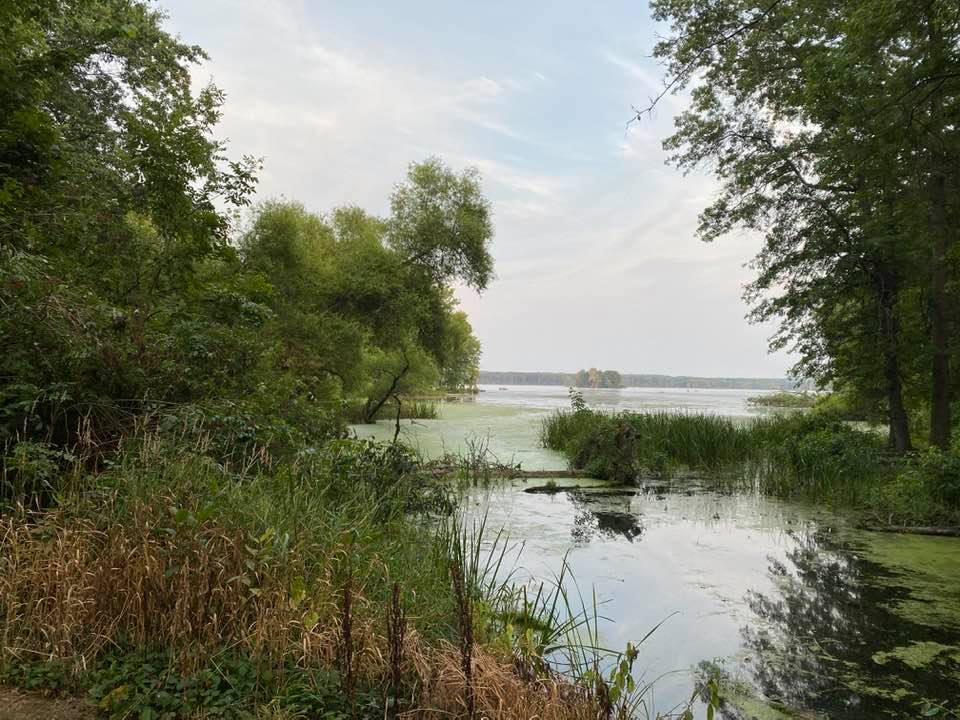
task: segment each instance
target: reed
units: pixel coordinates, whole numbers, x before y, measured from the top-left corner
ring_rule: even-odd
[[[390,717],[395,717],[400,713],[403,694],[403,681],[404,647],[407,631],[407,618],[402,598],[401,585],[394,581],[388,618],[388,633],[387,638],[389,650],[390,668],[390,679],[386,704]]]
[[[851,504],[861,502],[892,476],[895,469],[887,459],[882,437],[872,431],[855,429],[847,424],[814,414],[781,415],[740,421],[712,415],[671,413],[628,413],[610,414],[584,409],[558,412],[543,420],[540,439],[545,446],[565,453],[574,468],[586,470],[598,477],[631,484],[649,476],[663,477],[682,470],[706,474],[714,482],[732,489],[744,489],[785,496],[801,496]]]

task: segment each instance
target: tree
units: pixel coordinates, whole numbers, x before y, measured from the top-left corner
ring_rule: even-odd
[[[225,146],[213,133],[223,96],[212,84],[193,94],[189,68],[205,57],[200,49],[185,45],[162,29],[162,15],[137,0],[79,0],[75,2],[26,1],[0,4],[0,108],[0,246],[7,281],[0,320],[4,338],[16,343],[0,361],[0,434],[25,432],[69,442],[82,417],[106,434],[150,400],[182,400],[206,383],[232,379],[252,360],[239,342],[263,319],[255,302],[243,314],[224,300],[230,292],[208,264],[233,261],[228,241],[230,209],[246,205],[258,163],[249,158],[233,163],[225,157]]]
[[[483,277],[491,260],[486,248],[489,237],[480,241],[478,265],[457,250],[464,238],[454,233],[435,232],[425,243],[415,234],[398,243],[395,228],[405,224],[412,230],[457,224],[456,218],[442,215],[466,212],[444,201],[437,205],[429,198],[430,185],[414,182],[396,193],[405,197],[400,203],[403,220],[377,218],[356,207],[338,208],[325,218],[310,213],[297,203],[273,202],[262,204],[239,245],[246,272],[263,273],[275,292],[269,303],[276,318],[265,331],[282,349],[280,366],[302,378],[299,390],[330,404],[359,393],[364,394],[363,418],[370,423],[391,399],[442,383],[445,387],[462,388],[476,383],[480,348],[464,313],[458,310],[449,284],[459,279]],[[444,178],[458,187],[458,176],[429,160],[430,182]],[[411,249],[418,244],[432,248],[428,261],[411,259]],[[416,164],[410,170],[411,178],[423,177]],[[477,207],[487,206],[481,196],[470,201]],[[467,173],[473,188],[477,188],[475,173]]]
[[[655,0],[654,18],[672,23],[672,35],[657,46],[656,54],[667,62],[670,79],[664,92],[695,82],[692,109],[678,119],[678,132],[665,143],[677,164],[690,169],[709,160],[724,185],[720,196],[701,216],[700,235],[709,241],[738,226],[762,232],[766,243],[755,261],[760,274],[747,295],[757,303],[754,318],[780,317],[783,322],[773,347],[792,345],[802,354],[798,373],[821,380],[861,382],[865,373],[845,374],[855,366],[837,361],[851,345],[884,373],[892,445],[902,452],[910,447],[902,389],[904,344],[900,336],[912,287],[930,286],[930,330],[926,345],[935,349],[927,381],[932,393],[931,441],[944,446],[950,395],[947,303],[951,266],[945,218],[957,210],[940,189],[956,181],[956,139],[956,126],[945,121],[957,108],[959,74],[957,60],[958,9],[947,2],[877,4],[868,0],[768,0],[764,2]],[[933,247],[933,263],[920,261]]]
[[[621,376],[619,372],[614,370],[605,370],[601,372],[601,387],[608,388],[621,388],[623,385]]]
[[[479,364],[481,353],[480,341],[475,337],[465,311],[454,310],[452,304],[450,309],[444,316],[443,344],[441,354],[441,372],[440,383],[443,388],[459,391],[476,387],[479,377]]]
[[[426,273],[435,285],[445,285],[459,281],[479,291],[485,289],[493,275],[493,261],[488,248],[493,236],[489,202],[483,197],[478,170],[471,168],[457,175],[435,157],[424,162],[411,165],[405,182],[397,185],[391,198],[391,217],[388,223],[388,242],[400,255],[405,263]]]
[[[80,272],[101,271],[102,254],[117,255],[134,266],[122,283],[109,289],[117,301],[178,282],[177,275],[189,271],[189,261],[225,247],[229,216],[217,210],[217,202],[243,206],[253,186],[256,162],[249,158],[233,163],[224,158],[224,145],[212,133],[224,94],[212,84],[192,94],[189,67],[206,57],[199,48],[185,45],[161,29],[162,15],[137,0],[82,0],[70,3],[29,0],[4,4],[0,16],[5,35],[0,56],[0,102],[5,109],[0,119],[0,228],[4,241],[26,251],[57,254]],[[148,219],[155,234],[149,246],[137,242],[129,213]]]

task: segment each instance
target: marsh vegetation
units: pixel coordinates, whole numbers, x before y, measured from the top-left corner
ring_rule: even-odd
[[[903,526],[960,525],[960,458],[953,452],[932,448],[923,453],[900,458],[889,452],[882,434],[871,428],[860,428],[822,413],[787,414],[740,420],[720,416],[671,412],[637,413],[613,413],[591,410],[574,391],[572,409],[557,411],[542,420],[541,437],[544,446],[564,453],[573,468],[583,469],[592,475],[619,483],[636,484],[650,478],[663,478],[679,472],[693,472],[727,488],[816,501],[860,514],[865,522]]]
[[[100,715],[116,718],[467,718],[621,720],[637,717],[769,717],[960,716],[960,555],[956,538],[868,533],[861,527],[950,533],[960,522],[960,449],[956,424],[960,242],[960,8],[957,3],[781,0],[768,4],[652,0],[652,13],[668,31],[654,49],[667,71],[664,93],[636,112],[641,123],[668,92],[692,86],[690,104],[664,145],[679,168],[713,167],[720,189],[701,216],[699,234],[709,241],[741,228],[763,235],[747,296],[754,319],[780,321],[772,346],[798,358],[791,380],[647,376],[592,368],[573,373],[489,373],[498,382],[575,383],[568,410],[548,388],[520,411],[511,390],[457,410],[436,400],[477,391],[481,347],[455,290],[484,291],[494,278],[492,209],[477,168],[452,168],[436,156],[410,163],[373,213],[351,204],[323,209],[255,197],[260,158],[236,154],[216,135],[225,93],[191,76],[206,54],[167,31],[163,13],[143,0],[23,0],[0,9],[0,683],[43,693],[83,696]],[[707,398],[692,387],[789,389],[799,382],[835,393],[769,395],[730,407],[731,390]],[[638,404],[630,386],[683,386]],[[435,453],[405,443],[431,434]]]

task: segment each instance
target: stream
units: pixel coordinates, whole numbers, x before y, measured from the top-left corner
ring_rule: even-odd
[[[620,650],[664,622],[641,646],[634,675],[653,684],[645,700],[650,717],[686,702],[703,672],[720,673],[732,704],[724,710],[724,718],[800,718],[953,717],[960,697],[960,539],[871,533],[855,529],[848,519],[823,508],[746,493],[724,494],[712,491],[703,479],[688,478],[618,489],[590,480],[556,480],[561,491],[551,494],[524,492],[544,480],[507,481],[467,491],[463,499],[465,515],[486,518],[488,527],[503,528],[513,544],[514,581],[531,583],[556,575],[565,558],[584,596],[595,591],[602,617],[600,632],[602,645]],[[565,459],[539,445],[540,420],[557,408],[569,406],[566,387],[519,386],[506,388],[484,387],[472,402],[442,403],[437,420],[402,420],[401,437],[427,458],[466,451],[480,443],[500,460],[530,470],[566,469]],[[747,418],[764,413],[746,402],[759,391],[631,388],[583,391],[589,406],[614,410],[700,412]],[[359,436],[392,440],[393,422],[353,428]],[[705,717],[704,707],[696,706],[697,717]]]

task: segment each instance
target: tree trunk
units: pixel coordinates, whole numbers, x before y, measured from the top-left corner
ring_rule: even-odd
[[[904,405],[899,362],[899,347],[900,323],[897,308],[899,285],[895,274],[886,269],[881,269],[878,273],[878,288],[880,319],[889,425],[889,446],[896,454],[903,454],[911,450],[911,443],[907,413]]]
[[[940,147],[932,147],[930,155],[931,163],[929,228],[932,242],[930,299],[931,339],[933,354],[931,389],[930,443],[945,450],[950,445],[951,420],[951,385],[949,355],[950,349],[950,335],[947,290],[947,261],[950,237],[947,215],[947,192],[945,171],[948,161]],[[931,64],[933,71],[941,71],[944,64],[943,35],[932,19],[928,17]],[[935,135],[934,144],[939,143],[941,133],[936,130],[943,122],[942,90],[938,87],[931,95],[930,105],[931,123]]]
[[[376,415],[386,402],[393,396],[400,381],[405,375],[410,367],[409,360],[405,359],[405,364],[399,373],[393,379],[390,386],[386,392],[376,403],[371,405],[371,401],[367,400],[364,423],[375,423]]]
[[[951,385],[949,361],[950,346],[947,289],[947,270],[948,230],[946,216],[946,180],[941,173],[932,178],[931,232],[933,241],[930,306],[931,324],[931,338],[933,353],[930,431],[930,443],[944,449],[949,448],[951,425]]]

